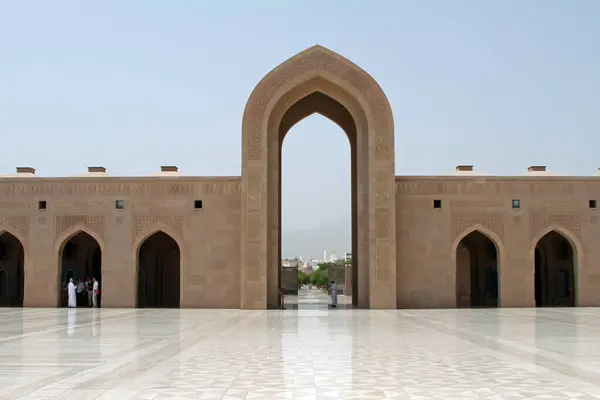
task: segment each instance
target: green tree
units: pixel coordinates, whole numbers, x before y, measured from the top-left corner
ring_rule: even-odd
[[[328,279],[328,270],[329,266],[326,262],[321,264],[319,264],[318,268],[313,271],[310,276],[310,283],[318,287],[327,287]]]
[[[310,283],[310,279],[309,275],[305,274],[303,271],[299,270],[298,271],[298,284],[301,285],[306,285]]]

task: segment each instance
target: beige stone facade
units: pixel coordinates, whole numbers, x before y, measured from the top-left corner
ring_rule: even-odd
[[[353,243],[352,302],[359,308],[507,307],[552,306],[600,306],[600,245],[600,227],[596,202],[600,199],[600,177],[555,177],[536,166],[523,177],[478,176],[468,167],[459,167],[456,175],[429,177],[394,176],[394,128],[391,108],[381,88],[367,73],[344,58],[317,45],[286,61],[268,74],[251,94],[242,119],[243,155],[241,177],[193,177],[179,175],[174,167],[164,167],[160,176],[131,178],[107,176],[103,168],[93,166],[86,176],[63,178],[38,178],[32,169],[22,168],[14,175],[0,180],[0,306],[54,307],[61,305],[61,289],[68,277],[96,276],[101,282],[102,307],[277,308],[279,299],[281,143],[291,126],[313,113],[321,113],[339,125],[350,138],[352,161],[352,198]]]

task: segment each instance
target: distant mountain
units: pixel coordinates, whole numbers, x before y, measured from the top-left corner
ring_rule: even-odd
[[[338,257],[342,257],[345,251],[351,252],[351,238],[352,236],[350,219],[342,219],[337,221],[326,223],[320,226],[314,228],[299,230],[290,229],[282,231],[282,257],[293,257],[300,256],[309,259],[322,259],[324,250],[330,250],[335,252]]]

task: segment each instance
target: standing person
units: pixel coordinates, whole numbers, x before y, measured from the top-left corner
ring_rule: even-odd
[[[87,294],[88,306],[91,307],[93,306],[93,282],[91,278],[87,277],[86,280],[86,288]]]
[[[78,300],[78,302],[82,305],[84,304],[85,300],[85,284],[83,280],[79,278],[76,288],[76,292]]]
[[[99,285],[99,283],[94,276],[93,281],[93,288],[92,303],[94,308],[97,308],[98,306]]]
[[[334,280],[332,280],[330,286],[330,291],[332,306],[333,307],[335,308],[337,305],[337,286]]]
[[[74,283],[73,282],[73,278],[70,278],[67,288],[68,300],[68,307],[71,308],[76,308],[77,306],[76,293],[76,287]]]

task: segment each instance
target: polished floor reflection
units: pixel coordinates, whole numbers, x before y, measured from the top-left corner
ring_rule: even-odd
[[[266,311],[158,309],[116,310],[83,308],[78,310],[56,309],[0,309],[0,399],[362,399],[600,399],[600,309],[481,309],[398,311],[356,310],[278,310]]]
[[[309,289],[305,287],[300,289],[297,295],[286,294],[284,297],[284,309],[295,310],[321,310],[331,308],[332,300],[330,296],[327,292],[315,288]],[[337,298],[337,304],[335,308],[340,309],[353,309],[351,296],[340,295]]]

